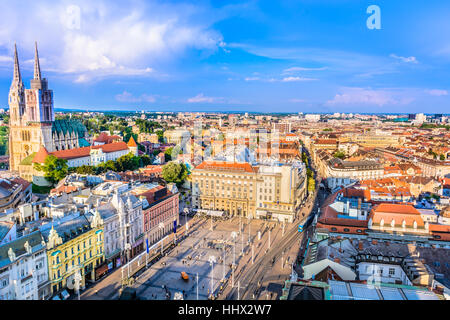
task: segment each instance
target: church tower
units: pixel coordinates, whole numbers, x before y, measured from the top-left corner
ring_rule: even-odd
[[[17,47],[15,43],[14,54],[14,63],[13,78],[10,89],[8,103],[9,103],[10,119],[9,149],[10,161],[10,170],[17,170],[18,165],[22,159],[20,155],[16,150],[16,141],[15,139],[20,137],[20,129],[17,128],[22,127],[22,119],[25,112],[25,98],[24,87],[21,75],[17,50]]]
[[[54,121],[53,94],[52,90],[48,90],[48,84],[47,79],[43,78],[41,74],[39,56],[36,42],[35,47],[34,76],[31,81],[31,89],[24,89],[19,67],[17,48],[15,48],[14,67],[14,74],[9,97],[10,115],[10,143],[9,147],[10,161],[10,170],[19,171],[19,164],[26,158],[37,152],[43,146],[50,152],[54,151],[54,143],[52,137],[52,122]]]

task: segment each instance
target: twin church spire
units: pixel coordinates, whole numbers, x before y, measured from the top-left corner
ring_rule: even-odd
[[[13,83],[19,84],[22,83],[22,79],[20,69],[18,55],[17,49],[17,45],[15,43],[14,48],[14,66]],[[34,76],[33,80],[37,80],[41,81],[41,74],[39,57],[38,53],[37,42],[35,42],[35,49],[34,70]]]
[[[39,58],[37,44],[37,42],[35,42],[35,53],[34,70],[34,79],[37,80],[41,80],[41,74]]]

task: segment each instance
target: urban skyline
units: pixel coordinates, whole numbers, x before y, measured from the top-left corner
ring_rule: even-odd
[[[211,318],[247,315],[276,317],[290,299],[297,302],[291,306],[298,312],[300,300],[450,301],[450,116],[448,108],[448,39],[428,31],[450,25],[435,2],[406,11],[399,4],[344,0],[254,1],[143,1],[113,2],[87,0],[51,2],[46,0],[12,3],[0,13],[0,94],[6,103],[0,107],[0,301],[29,300],[146,300],[145,308],[162,299],[165,314]],[[417,16],[414,27],[399,24]]]
[[[3,31],[0,46],[0,92],[6,98],[12,68],[14,43],[17,43],[24,79],[32,78],[34,42],[38,42],[45,76],[53,79],[53,86],[58,92],[55,101],[55,108],[80,108],[92,110],[135,110],[174,111],[192,110],[203,111],[255,111],[312,112],[419,113],[426,109],[429,113],[444,113],[448,108],[450,99],[447,72],[449,67],[448,40],[441,36],[450,26],[443,13],[447,4],[430,0],[425,8],[418,0],[406,5],[390,2],[379,3],[381,15],[381,29],[370,29],[365,25],[370,15],[366,11],[372,2],[332,1],[288,1],[280,3],[265,1],[232,2],[202,1],[195,4],[184,2],[133,1],[131,7],[125,4],[81,1],[61,2],[55,5],[49,1],[25,2],[11,4],[0,15],[0,23]],[[118,42],[108,30],[116,32],[123,40]],[[16,21],[25,21],[19,27]],[[433,32],[439,26],[441,33]]]

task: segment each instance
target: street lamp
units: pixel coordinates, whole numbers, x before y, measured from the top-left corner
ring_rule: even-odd
[[[184,210],[185,219],[186,231],[186,236],[187,234],[189,229],[189,225],[187,219],[187,214],[189,213],[189,209],[185,207]]]
[[[237,236],[237,234],[234,230],[231,234],[231,235],[233,239],[233,256],[232,273],[232,287],[234,287],[234,274],[235,258],[235,240]]]
[[[163,232],[161,235],[161,256],[163,256]],[[164,225],[161,221],[158,226],[160,230],[163,230],[164,229]]]
[[[222,247],[223,255],[223,272],[222,281],[225,281],[225,271],[226,259],[225,250],[225,246]]]
[[[243,248],[244,244],[243,239],[243,230],[241,230],[241,254],[242,256],[244,251]]]
[[[254,262],[254,246],[252,243],[252,265]]]
[[[212,296],[213,294],[213,278],[214,272],[213,274],[214,269],[212,268],[214,268],[214,264],[216,261],[216,260],[215,256],[211,255],[209,258],[209,261],[211,265],[211,288],[210,292]]]
[[[250,233],[251,226],[250,215],[247,216],[248,220],[248,226],[249,228],[248,233],[249,231],[248,238],[248,242],[250,245],[251,240],[250,242],[251,232]]]

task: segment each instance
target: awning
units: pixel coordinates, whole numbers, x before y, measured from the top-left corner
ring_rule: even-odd
[[[96,277],[97,276],[101,275],[107,272],[108,270],[108,265],[106,264],[104,264],[100,266],[95,270]]]

